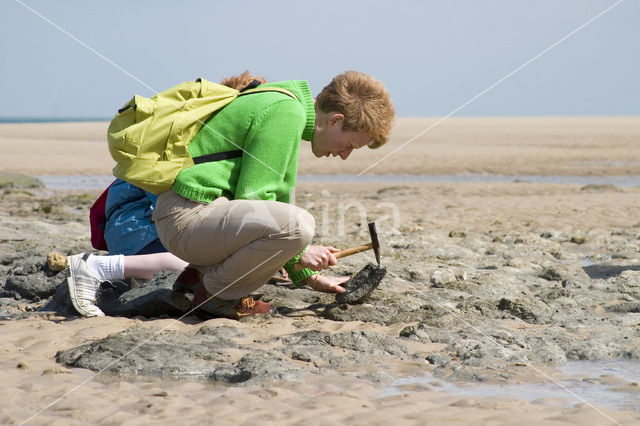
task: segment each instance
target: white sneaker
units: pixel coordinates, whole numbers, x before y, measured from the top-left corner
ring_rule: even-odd
[[[70,272],[70,276],[67,280],[69,290],[72,303],[77,312],[84,316],[90,317],[95,316],[104,316],[102,310],[96,306],[96,295],[102,281],[95,273],[88,268],[87,261],[92,254],[84,253],[67,257]]]

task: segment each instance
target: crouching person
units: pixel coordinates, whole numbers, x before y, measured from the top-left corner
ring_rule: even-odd
[[[160,240],[169,251],[190,264],[174,284],[172,298],[184,311],[196,309],[200,315],[238,319],[246,315],[271,313],[274,309],[267,303],[252,299],[249,295],[263,285],[283,266],[294,283],[325,292],[345,292],[341,286],[349,277],[328,277],[319,272],[337,263],[334,247],[310,246],[315,226],[313,217],[306,211],[289,203],[296,180],[301,140],[309,141],[315,157],[334,156],[346,160],[353,150],[366,146],[377,148],[388,140],[395,113],[388,92],[381,83],[364,73],[349,71],[337,76],[313,99],[306,81],[292,80],[265,84],[289,90],[295,98],[280,92],[268,91],[240,97],[212,115],[205,123],[188,146],[193,158],[241,148],[243,154],[233,158],[197,164],[181,171],[171,189],[159,195],[153,218]],[[246,73],[222,83],[239,89],[257,82]]]

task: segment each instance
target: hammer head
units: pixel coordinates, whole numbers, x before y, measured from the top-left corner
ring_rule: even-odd
[[[368,226],[371,238],[371,241],[373,249],[378,266],[380,266],[380,244],[378,238],[375,222],[371,222],[367,224],[369,225]]]

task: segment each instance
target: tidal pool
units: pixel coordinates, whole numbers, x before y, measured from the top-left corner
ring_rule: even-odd
[[[353,183],[417,183],[421,182],[432,183],[502,183],[511,182],[561,184],[586,185],[610,185],[626,187],[633,186],[640,186],[640,176],[570,176],[552,175],[548,176],[532,175],[467,174],[449,175],[404,175],[400,174],[362,175],[349,175],[339,174],[329,175],[309,174],[298,176],[298,181],[307,183],[326,182]],[[98,189],[105,188],[114,180],[113,176],[105,175],[72,175],[64,176],[42,175],[36,177],[42,181],[47,188],[62,190],[87,189]]]
[[[423,376],[405,377],[397,379],[382,391],[381,398],[413,392],[411,388],[416,385],[456,395],[479,398],[504,396],[534,402],[540,399],[553,398],[569,406],[586,403],[618,410],[629,410],[640,412],[640,361],[614,359],[595,361],[569,361],[563,366],[556,369],[567,377],[556,382],[548,381],[540,383],[496,384],[453,382],[448,382],[432,376]]]

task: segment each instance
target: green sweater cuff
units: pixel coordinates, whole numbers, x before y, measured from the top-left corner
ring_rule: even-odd
[[[302,283],[302,281],[306,280],[307,278],[313,275],[319,273],[316,271],[314,271],[309,268],[306,268],[296,271],[291,274],[289,274],[289,277],[296,287],[300,287]]]
[[[300,270],[295,270],[294,265],[298,263],[303,254],[305,253],[309,246],[307,245],[303,250],[285,264],[284,267],[290,279],[294,284],[298,284],[302,281],[319,272],[314,271],[309,268],[305,268]]]

